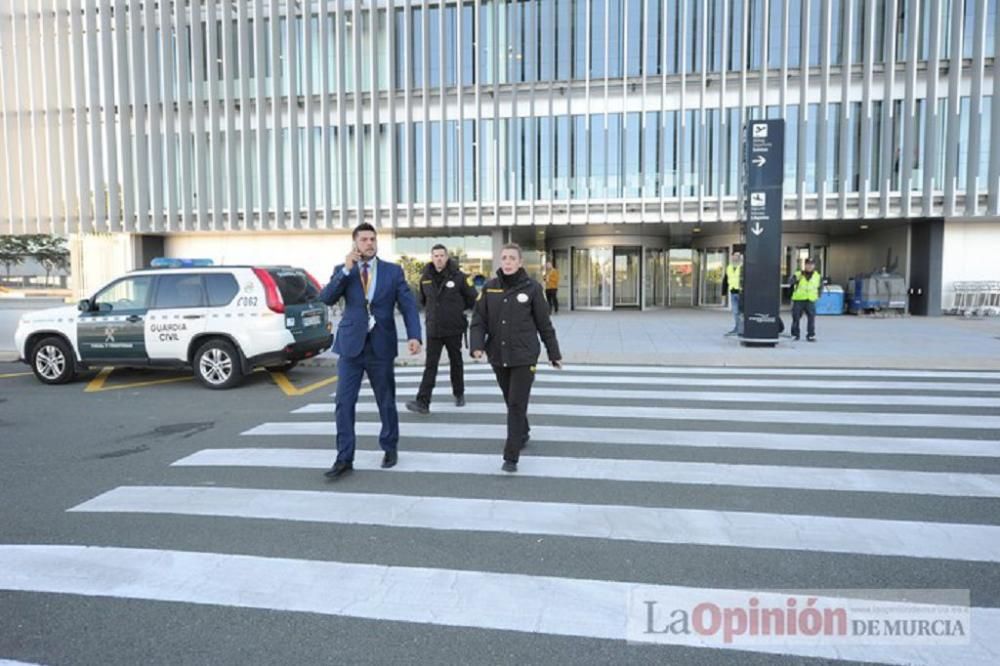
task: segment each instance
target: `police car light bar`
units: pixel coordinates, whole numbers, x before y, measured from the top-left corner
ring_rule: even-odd
[[[214,262],[210,259],[184,259],[159,257],[153,259],[150,264],[151,268],[187,268],[213,266]]]

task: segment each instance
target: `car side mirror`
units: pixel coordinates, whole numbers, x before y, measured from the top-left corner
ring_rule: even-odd
[[[78,302],[78,310],[81,312],[89,312],[93,309],[91,301],[88,299],[83,299]]]

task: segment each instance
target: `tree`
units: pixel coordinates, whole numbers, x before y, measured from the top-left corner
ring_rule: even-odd
[[[404,255],[399,257],[398,262],[403,269],[405,279],[411,291],[417,299],[419,304],[420,278],[427,262]]]
[[[0,237],[0,262],[5,266],[6,272],[6,278],[9,283],[10,280],[12,267],[22,264],[29,255],[29,245],[25,237],[19,236],[4,235]]]
[[[36,235],[29,237],[30,256],[36,260],[46,271],[46,284],[48,284],[51,274],[58,270],[69,268],[69,251],[66,247],[66,241],[64,237],[49,235]]]

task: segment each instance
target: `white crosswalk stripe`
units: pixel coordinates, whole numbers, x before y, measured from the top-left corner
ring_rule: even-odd
[[[720,367],[675,366],[574,365],[570,364],[555,372],[576,372],[590,375],[611,374],[624,374],[636,376],[651,375],[752,375],[765,374],[773,376],[800,376],[851,377],[935,379],[987,379],[1000,383],[1000,371],[931,371],[907,370],[828,368],[786,368],[738,367],[732,366]],[[397,375],[423,374],[425,368],[414,366],[397,368]],[[465,372],[492,372],[491,368],[484,364],[466,364],[464,368]],[[448,367],[442,363],[438,375],[447,376]],[[549,366],[540,363],[537,367],[539,371],[549,371]]]
[[[628,632],[629,596],[636,586],[620,582],[411,567],[395,567],[198,552],[74,546],[0,546],[0,588],[116,598],[169,601],[454,626],[621,640]],[[993,609],[972,609],[971,621],[977,636],[967,644],[944,647],[826,645],[814,642],[784,645],[746,645],[740,649],[761,653],[833,659],[874,661],[890,664],[991,664],[1000,658],[1000,649],[988,638],[1000,634],[1000,612]],[[746,591],[643,585],[641,591],[665,599],[690,599],[746,597]],[[851,600],[817,596],[820,606],[849,605]],[[765,603],[782,597],[763,593],[758,595]],[[697,641],[673,642],[703,647],[701,636]]]
[[[531,434],[534,441],[588,443],[619,446],[707,447],[794,451],[820,451],[911,455],[956,456],[1000,458],[1000,443],[993,439],[918,438],[829,435],[815,437],[778,433],[755,433],[683,430],[660,430],[636,428],[612,428],[532,425]],[[507,427],[497,424],[459,424],[435,422],[410,422],[404,427],[407,440],[432,439],[503,441]],[[312,436],[330,438],[336,434],[336,424],[332,421],[266,422],[247,431],[243,435],[262,437],[293,436]],[[370,422],[357,422],[355,431],[358,436],[378,436],[381,424]]]
[[[69,508],[73,516],[158,516],[160,520],[225,520],[235,528],[267,531],[269,525],[307,523],[354,532],[366,526],[393,533],[417,530],[468,545],[487,538],[560,538],[560,550],[577,543],[603,549],[698,547],[707,553],[748,553],[777,562],[796,553],[826,564],[814,577],[820,605],[837,601],[838,573],[882,557],[900,569],[934,566],[937,583],[949,581],[949,568],[993,566],[1000,562],[1000,524],[977,513],[1000,499],[1000,474],[976,471],[1000,460],[1000,373],[953,371],[592,366],[540,367],[529,411],[532,439],[514,476],[499,472],[505,413],[490,367],[467,365],[466,407],[451,405],[447,368],[441,370],[430,416],[410,415],[402,405],[419,382],[422,368],[399,368],[397,381],[402,440],[399,464],[390,472],[377,471],[382,454],[373,443],[381,428],[370,389],[364,388],[357,406],[359,446],[352,483],[288,489],[297,469],[316,475],[333,462],[333,403],[303,404],[285,421],[264,422],[242,433],[246,447],[204,449],[173,460],[170,473],[184,476],[155,485],[121,485]],[[400,566],[274,557],[195,551],[158,542],[153,549],[64,545],[0,545],[0,589],[215,605],[613,640],[633,638],[636,589],[626,566],[614,580],[443,567],[417,558]],[[1000,664],[1000,608],[972,608],[972,631],[963,645],[852,644],[831,638],[804,643],[774,640],[726,645],[705,637],[669,637],[658,642],[711,649],[728,648],[786,656],[918,664]],[[765,592],[698,587],[675,584],[640,587],[663,598],[714,599]],[[789,500],[760,510],[748,504],[718,506],[725,492]],[[416,483],[401,489],[366,488],[387,479]],[[945,503],[954,513],[920,516],[933,503]],[[560,483],[558,497],[547,497],[543,482]],[[921,576],[914,576],[914,588],[928,587]],[[802,434],[802,425],[824,434]],[[587,494],[603,483],[603,494]]]
[[[934,558],[1000,563],[1000,527],[810,516],[559,503],[401,496],[396,495],[263,490],[259,489],[150,486],[125,486],[109,491],[70,510],[81,512],[107,512],[217,516],[423,528],[439,530],[483,531],[598,538],[670,544],[692,544]]]
[[[532,477],[685,484],[723,485],[769,488],[821,489],[829,491],[874,492],[963,497],[1000,497],[1000,475],[919,472],[909,471],[726,464],[536,456],[525,458],[519,469],[519,475]],[[328,469],[331,453],[317,449],[215,449],[203,450],[175,462],[175,466],[203,466]],[[492,475],[504,475],[496,466],[496,455],[449,453],[407,452],[395,469],[401,472]],[[376,468],[382,455],[372,451],[358,451],[354,462],[359,467]]]
[[[1000,398],[990,398],[958,396],[881,395],[824,394],[820,397],[813,395],[757,392],[749,395],[745,392],[729,391],[678,391],[578,388],[556,388],[541,386],[532,388],[532,396],[536,398],[547,397],[662,401],[763,403],[800,404],[810,405],[819,399],[826,405],[859,405],[867,407],[894,406],[918,406],[932,408],[976,408],[981,407],[1000,408]],[[497,397],[496,386],[482,385],[465,386],[464,395]],[[299,409],[294,413],[318,413],[332,410],[334,405],[314,404]],[[370,387],[366,386],[360,394],[366,398],[374,397]]]
[[[842,425],[849,422],[850,414],[842,412],[827,412],[796,410],[760,410],[717,408],[681,408],[580,404],[533,404],[530,408],[530,414],[536,416],[549,416],[642,419],[754,423],[768,423]],[[996,430],[1000,429],[1000,416],[979,415],[972,419],[961,416],[918,413],[885,413],[866,411],[853,416],[866,426],[884,426],[934,428],[962,428]],[[434,411],[444,414],[474,414],[504,416],[503,405],[499,402],[471,402],[464,407],[444,403],[436,406]],[[378,405],[368,402],[357,404],[357,412],[361,414],[378,413]],[[405,403],[399,403],[398,409],[405,409]]]
[[[788,379],[755,377],[749,380],[745,378],[690,377],[675,376],[597,375],[593,376],[553,371],[538,372],[535,382],[542,384],[632,385],[690,387],[718,387],[752,389],[774,388],[786,391],[819,390],[926,391],[976,392],[1000,393],[1000,383],[922,382],[887,381],[834,381],[819,379]],[[466,383],[496,383],[492,373],[476,372],[466,377]],[[397,377],[396,384],[403,387],[420,385],[421,377],[417,373]]]

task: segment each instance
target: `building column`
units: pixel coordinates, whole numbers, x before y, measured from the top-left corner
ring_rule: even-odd
[[[75,299],[87,298],[109,281],[129,271],[148,266],[148,259],[143,253],[143,235],[120,233],[95,233],[70,235],[69,242],[71,274],[69,286]]]

